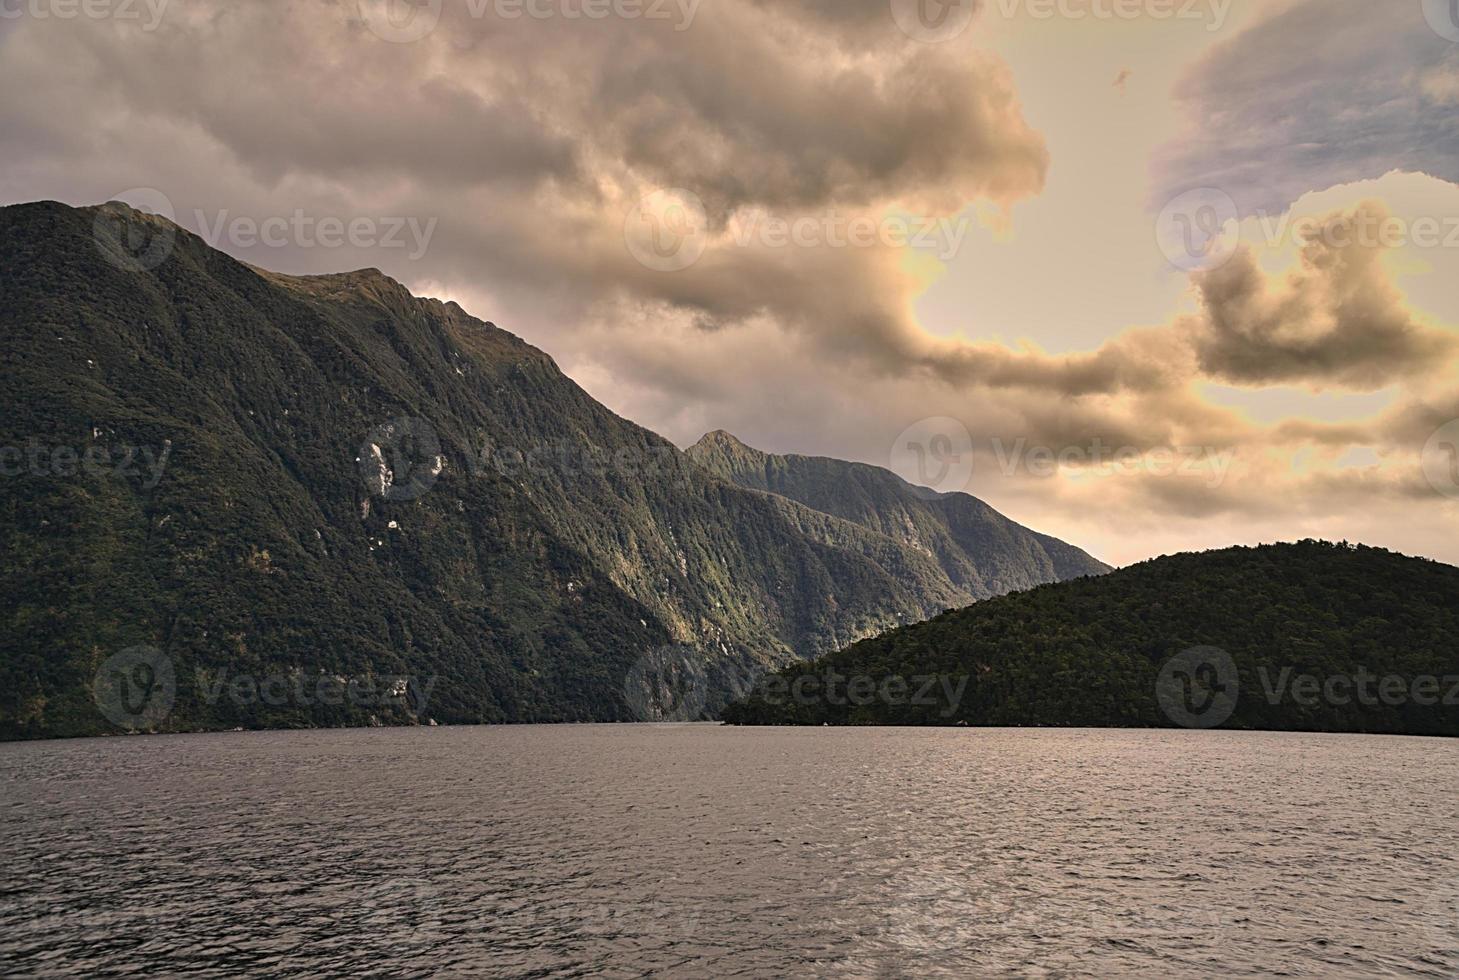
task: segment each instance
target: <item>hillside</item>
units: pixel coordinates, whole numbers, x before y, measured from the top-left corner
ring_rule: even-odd
[[[761,681],[755,693],[725,709],[724,720],[741,724],[862,724],[1121,727],[1216,727],[1277,730],[1459,735],[1459,568],[1364,547],[1305,542],[1164,557],[1100,577],[1052,585],[991,600],[874,638]],[[842,693],[828,699],[804,680],[800,699],[788,694],[798,677],[871,677],[879,691],[888,678],[936,677],[935,696],[920,706],[898,696],[895,684],[860,706]]]
[[[0,209],[0,317],[5,347],[0,445],[8,448],[0,491],[0,587],[5,594],[0,645],[0,738],[87,734],[117,729],[97,708],[91,687],[111,658],[142,646],[168,662],[169,709],[134,726],[160,730],[340,724],[637,720],[713,713],[745,675],[830,650],[966,601],[933,559],[854,522],[713,478],[664,439],[614,415],[565,377],[546,354],[454,305],[418,298],[375,270],[304,279],[268,273],[236,261],[175,226],[116,204],[84,210],[46,202]],[[216,684],[219,677],[311,687],[321,678],[410,683],[410,697],[335,704],[285,694],[268,700]]]
[[[770,492],[876,532],[936,561],[952,586],[966,594],[970,602],[1042,584],[1109,572],[1110,568],[1076,547],[1030,530],[1006,518],[985,503],[965,493],[938,493],[911,485],[886,469],[828,458],[769,454],[749,447],[728,433],[716,430],[688,450],[690,458],[716,476],[744,487]]]

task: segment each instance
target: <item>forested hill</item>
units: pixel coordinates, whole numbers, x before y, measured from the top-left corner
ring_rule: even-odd
[[[726,708],[724,719],[739,724],[863,724],[1121,727],[1218,727],[1278,730],[1459,735],[1459,568],[1367,547],[1307,542],[1162,557],[1105,576],[1051,585],[987,601],[852,645],[847,649],[761,680],[753,695]],[[902,684],[920,690],[923,677],[935,679],[919,705]],[[846,695],[851,678],[862,678],[856,698]]]

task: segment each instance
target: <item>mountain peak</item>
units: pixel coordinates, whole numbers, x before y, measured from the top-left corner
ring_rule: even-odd
[[[752,449],[731,433],[723,429],[717,429],[705,434],[695,445],[696,447],[715,448],[725,448],[743,450]]]
[[[765,487],[737,480],[736,475],[749,471],[762,472],[773,456],[749,446],[724,429],[717,429],[706,434],[695,444],[687,450],[687,455],[703,468],[727,480],[760,489]]]

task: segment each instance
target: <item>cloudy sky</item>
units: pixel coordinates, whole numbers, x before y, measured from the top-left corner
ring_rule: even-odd
[[[225,250],[261,266],[300,274],[376,266],[420,293],[452,300],[543,348],[600,401],[684,445],[720,427],[765,450],[831,455],[883,465],[942,490],[968,489],[1015,518],[1121,564],[1172,551],[1313,536],[1357,540],[1459,563],[1459,2],[1451,0],[589,0],[57,0],[0,0],[0,201],[121,199],[163,210]]]

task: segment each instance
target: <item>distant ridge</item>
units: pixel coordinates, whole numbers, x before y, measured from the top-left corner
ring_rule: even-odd
[[[974,601],[1051,582],[1107,573],[1111,568],[1076,547],[1011,521],[980,500],[965,493],[934,494],[911,485],[887,469],[822,457],[770,454],[751,448],[726,431],[710,432],[688,450],[690,458],[716,476],[746,488],[772,493],[876,532],[935,560],[952,585]]]

